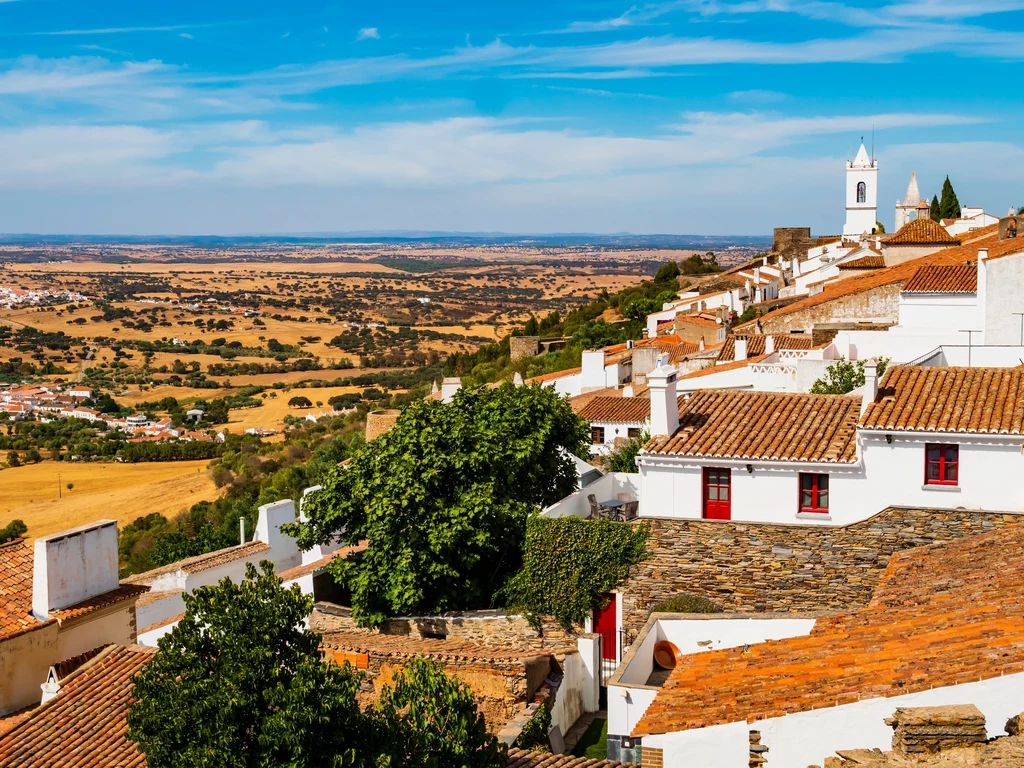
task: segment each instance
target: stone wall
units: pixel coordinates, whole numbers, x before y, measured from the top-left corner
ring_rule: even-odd
[[[510,346],[510,357],[513,362],[528,356],[534,356],[539,354],[540,345],[538,336],[513,336],[509,338]]]
[[[816,324],[846,322],[852,317],[862,321],[893,324],[898,322],[898,307],[900,284],[895,283],[821,302],[805,308],[792,311],[776,316],[768,316],[760,318],[760,332],[764,334],[783,334],[795,331],[811,333]]]
[[[367,442],[371,441],[377,437],[389,431],[396,423],[402,411],[394,409],[381,410],[373,411],[367,414],[366,425],[365,438]]]
[[[814,242],[810,233],[810,227],[775,227],[774,232],[772,252],[783,256],[788,259],[798,256],[801,260],[806,258],[807,252]]]
[[[622,587],[623,628],[635,638],[654,605],[683,592],[706,596],[729,611],[748,612],[779,611],[795,612],[844,611],[866,606],[892,554],[907,548],[982,533],[1002,525],[1024,522],[1024,515],[948,510],[907,509],[891,507],[864,521],[841,527],[758,524],[718,521],[648,518],[638,521],[651,523],[651,536],[647,544],[652,556],[638,567]]]

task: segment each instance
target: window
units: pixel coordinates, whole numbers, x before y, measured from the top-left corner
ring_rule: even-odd
[[[627,431],[627,435],[628,439],[633,440],[637,439],[640,434],[640,429],[630,427]]]
[[[959,445],[928,444],[926,450],[925,485],[958,485],[958,479]]]
[[[603,427],[592,427],[592,444],[597,445],[603,445],[605,442],[605,431]]]
[[[859,182],[857,185],[857,203],[866,203],[866,186],[865,182]]]
[[[799,477],[800,490],[799,513],[829,513],[829,476],[825,474],[801,473]]]

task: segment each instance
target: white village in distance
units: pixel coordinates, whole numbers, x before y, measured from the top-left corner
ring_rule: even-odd
[[[475,702],[481,725],[466,754],[435,765],[566,768],[638,765],[648,768],[884,768],[1024,765],[1024,332],[1024,212],[973,208],[935,188],[923,196],[916,173],[893,208],[879,204],[879,178],[886,166],[864,145],[835,173],[846,207],[831,213],[839,234],[822,236],[806,227],[776,227],[771,245],[734,264],[686,274],[673,262],[639,304],[602,304],[585,323],[636,329],[629,338],[573,349],[578,332],[549,333],[535,318],[477,360],[470,351],[456,353],[410,402],[316,401],[316,388],[299,389],[311,409],[285,426],[212,424],[208,404],[159,413],[157,395],[137,410],[103,406],[122,395],[66,373],[60,383],[14,372],[0,383],[0,430],[12,439],[80,420],[122,447],[109,459],[129,468],[131,451],[194,451],[232,486],[246,482],[224,459],[259,467],[262,452],[241,441],[306,439],[288,467],[321,460],[324,474],[292,470],[302,487],[276,495],[268,481],[230,522],[232,540],[166,537],[179,557],[127,574],[124,523],[102,516],[43,535],[17,530],[0,547],[0,766],[169,766],[128,737],[145,732],[135,678],[180,647],[209,590],[246,581],[247,567],[268,561],[282,584],[309,599],[298,633],[318,633],[319,663],[358,675],[357,704],[372,713],[404,666],[427,658]],[[377,561],[386,531],[403,527],[407,553],[388,579],[441,560],[442,544],[402,517],[464,504],[462,481],[480,494],[511,481],[481,478],[487,458],[428,460],[436,445],[503,445],[526,434],[476,435],[474,423],[526,431],[531,415],[497,412],[515,405],[556,408],[581,436],[574,455],[554,447],[543,455],[569,473],[558,496],[515,500],[530,512],[515,582],[539,563],[577,581],[512,600],[442,595],[451,610],[394,612],[358,603],[366,581],[338,581]],[[25,290],[0,273],[0,308],[23,312],[81,304],[89,314],[110,310],[90,291]],[[358,436],[345,456],[309,451],[308,433],[331,422]],[[566,622],[543,610],[606,571],[615,575]],[[194,340],[176,337],[145,352],[153,365],[196,350]],[[338,318],[321,335],[385,333],[391,325]],[[209,288],[224,313],[272,324],[275,310],[243,311]],[[599,539],[640,535],[642,554],[629,560]],[[421,496],[435,463],[451,494],[437,503]],[[260,359],[288,374],[288,344]],[[90,456],[58,442],[54,456],[84,463]],[[181,296],[159,299],[171,311],[201,310]],[[441,293],[409,299],[425,312],[445,301]],[[524,485],[552,469],[515,467]],[[577,364],[529,375],[556,358]],[[330,528],[333,514],[353,515],[348,527]],[[14,460],[24,465],[27,448],[11,443]],[[544,552],[530,550],[535,537],[550,535]],[[473,583],[452,565],[450,584]],[[506,496],[483,502],[504,509]],[[942,217],[939,196],[954,213]]]

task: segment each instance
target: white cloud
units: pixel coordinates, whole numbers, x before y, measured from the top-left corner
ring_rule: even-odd
[[[94,57],[73,57],[62,59],[41,59],[35,56],[25,56],[16,60],[14,67],[0,73],[0,94],[11,95],[43,95],[49,93],[69,93],[142,81],[145,76],[163,72],[170,72],[171,68],[158,61],[113,64],[106,59]]]
[[[362,28],[358,31],[356,39],[361,40],[371,39],[380,40],[380,35],[377,27],[368,27],[366,28]]]
[[[747,104],[763,104],[776,103],[784,100],[788,98],[787,94],[777,91],[757,89],[735,91],[727,94],[729,99]]]

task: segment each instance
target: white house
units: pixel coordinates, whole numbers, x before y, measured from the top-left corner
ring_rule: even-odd
[[[621,397],[594,397],[576,414],[591,424],[591,455],[604,455],[613,450],[617,443],[638,438],[645,430],[649,422],[650,410],[650,400],[645,396],[632,396],[632,387],[627,387]]]
[[[666,680],[640,715],[630,735],[640,746],[644,765],[684,768],[707,765],[719,768],[747,768],[755,742],[770,767],[795,768],[821,764],[825,756],[850,747],[888,749],[894,733],[883,721],[898,707],[974,704],[985,716],[990,737],[997,735],[1008,718],[1024,711],[1024,605],[1019,598],[1024,586],[1024,526],[1016,524],[974,537],[911,549],[894,555],[869,605],[859,611],[817,619],[812,630],[769,641],[681,655]]]
[[[640,516],[718,519],[809,525],[843,525],[865,519],[888,506],[983,509],[1001,511],[1024,511],[1024,484],[1006,481],[1024,470],[1024,368],[958,368],[891,366],[879,386],[873,364],[867,365],[864,397],[719,390],[702,390],[678,397],[675,371],[663,367],[649,375],[652,438],[638,456]]]

